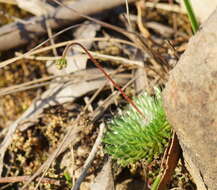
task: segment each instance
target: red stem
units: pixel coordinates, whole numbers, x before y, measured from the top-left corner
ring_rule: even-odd
[[[96,66],[105,76],[114,86],[123,96],[127,102],[131,104],[136,111],[145,119],[146,119],[145,115],[143,113],[136,105],[131,98],[128,97],[121,88],[110,76],[100,65],[93,57],[89,52],[82,44],[76,42],[72,42],[74,43],[69,44],[65,49],[63,53],[63,58],[67,57],[66,56],[66,54],[69,48],[73,45],[77,45],[81,47],[89,57],[91,60]]]

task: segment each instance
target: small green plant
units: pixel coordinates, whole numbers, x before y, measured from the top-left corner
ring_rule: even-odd
[[[65,57],[64,57],[60,58],[60,59],[56,61],[56,66],[59,70],[63,70],[62,69],[67,67],[67,61]]]
[[[143,112],[147,119],[144,119],[134,108],[129,106],[125,112],[121,115],[113,119],[108,125],[108,131],[104,137],[105,147],[105,151],[115,159],[123,166],[130,164],[143,159],[150,163],[154,158],[159,156],[159,154],[163,152],[166,145],[171,135],[171,128],[168,122],[163,108],[162,101],[161,93],[159,89],[155,89],[155,97],[152,97],[145,93],[134,99],[136,106]]]
[[[72,178],[69,173],[70,172],[65,172],[64,175],[66,182],[71,189],[72,186]]]

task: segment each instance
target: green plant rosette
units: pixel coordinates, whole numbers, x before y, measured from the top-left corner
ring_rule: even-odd
[[[108,125],[108,130],[104,138],[105,147],[105,151],[115,159],[123,166],[130,164],[143,159],[148,162],[150,162],[161,153],[164,151],[165,147],[169,140],[171,135],[171,128],[167,120],[163,107],[162,98],[161,93],[159,89],[155,89],[155,96],[153,97],[144,92],[143,94],[134,99],[134,101],[137,106],[144,114],[147,118],[143,118],[135,109],[130,106],[125,110],[123,114],[118,116],[111,121]]]

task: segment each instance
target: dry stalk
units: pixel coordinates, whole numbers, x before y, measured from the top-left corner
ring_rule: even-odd
[[[1,185],[3,183],[10,183],[23,182],[28,180],[31,176],[17,176],[13,177],[2,177],[1,176],[0,181]],[[46,177],[44,177],[41,182],[44,183],[52,184],[56,185],[60,185],[60,180],[50,178]],[[38,179],[37,177],[36,182]]]
[[[91,165],[94,159],[97,152],[98,148],[100,145],[102,141],[103,135],[105,131],[105,124],[103,123],[101,123],[99,129],[100,127],[99,132],[97,138],[89,155],[87,159],[86,160],[80,175],[77,180],[74,186],[74,187],[71,188],[71,190],[77,190],[79,189],[82,182],[86,176],[87,174],[87,172]]]
[[[14,62],[27,57],[27,59],[29,55],[30,56],[41,53],[47,51],[51,50],[53,47],[58,48],[64,46],[65,46],[74,42],[78,42],[78,43],[86,41],[103,41],[114,42],[126,44],[131,46],[136,47],[134,46],[136,45],[131,42],[124,40],[112,38],[102,37],[104,38],[98,38],[82,39],[72,40],[65,42],[58,43],[53,46],[52,45],[50,46],[38,49],[40,47],[49,41],[49,39],[41,43],[31,50],[23,54],[13,58],[0,62],[0,68],[2,68],[8,65],[13,63]],[[60,32],[59,32],[52,36],[55,37],[61,34],[67,30],[65,30]],[[68,29],[74,28],[75,26],[73,27],[69,27]]]
[[[130,66],[143,67],[143,65],[142,61],[140,61],[130,60],[120,56],[115,56],[103,54],[97,52],[89,51],[95,59],[101,59],[113,61],[117,63],[119,63],[123,64],[127,66]],[[28,55],[24,57],[27,59],[43,61],[55,61],[60,59],[62,57],[58,56],[56,57],[40,56],[34,56]],[[17,53],[18,56],[22,55],[21,53]],[[85,54],[83,56],[89,57]],[[68,58],[68,56],[65,57]]]

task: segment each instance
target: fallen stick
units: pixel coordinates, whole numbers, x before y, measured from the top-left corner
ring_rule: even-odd
[[[98,149],[101,144],[103,137],[103,135],[105,131],[105,125],[106,124],[102,123],[100,124],[100,128],[98,136],[90,153],[87,159],[86,160],[81,173],[74,186],[74,187],[71,188],[71,190],[79,190],[80,186],[82,182],[85,178],[87,174],[89,168],[90,168],[93,161],[96,155]]]
[[[27,181],[31,176],[14,176],[12,177],[2,177],[0,178],[0,182],[1,184],[6,183],[14,183]],[[57,179],[54,179],[45,177],[40,181],[43,183],[51,184],[56,185],[60,185],[60,183],[61,181]],[[36,178],[36,181],[40,180],[38,179],[40,178]]]
[[[103,11],[120,5],[126,2],[122,0],[111,0],[107,1],[97,0],[80,0],[67,5],[67,6],[77,11],[78,13],[71,11],[65,7],[60,6],[53,11],[49,13],[47,17],[47,21],[52,29],[54,29],[65,26],[79,20],[83,18],[81,15],[92,15]],[[27,43],[35,39],[35,37],[39,36],[47,32],[45,25],[45,19],[42,15],[38,17],[33,17],[25,22],[15,22],[11,24],[6,25],[0,28],[0,51],[8,50]],[[137,0],[127,0],[130,2],[133,2]]]

